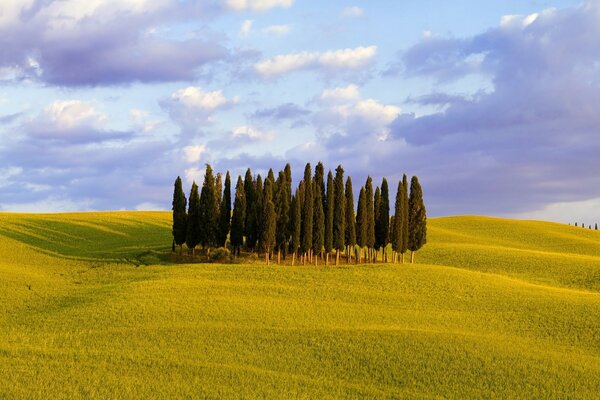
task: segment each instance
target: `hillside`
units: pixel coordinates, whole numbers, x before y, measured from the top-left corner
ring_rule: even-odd
[[[0,214],[0,398],[97,397],[163,398],[168,397],[313,398],[332,397],[355,398],[392,397],[436,398],[526,397],[531,398],[592,398],[600,389],[600,232],[551,223],[507,220],[482,217],[449,217],[429,220],[429,244],[416,256],[419,264],[324,267],[290,267],[254,265],[157,265],[161,253],[170,250],[170,213],[115,212],[50,215]]]

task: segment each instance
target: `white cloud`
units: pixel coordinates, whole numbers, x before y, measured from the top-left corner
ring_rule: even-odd
[[[270,132],[264,132],[248,126],[241,126],[233,129],[231,133],[232,137],[237,138],[243,138],[248,139],[252,141],[256,141],[271,140],[274,138],[274,134]]]
[[[358,86],[354,84],[351,84],[345,87],[338,87],[331,89],[327,89],[322,92],[320,98],[324,100],[351,100],[359,98],[359,90]]]
[[[0,188],[6,186],[11,182],[11,178],[17,177],[18,176],[22,174],[23,170],[23,168],[14,166],[10,166],[12,167],[0,168]]]
[[[239,33],[240,36],[245,37],[249,36],[250,32],[251,33],[253,22],[252,20],[244,20],[241,25]]]
[[[92,211],[91,206],[93,202],[89,199],[82,199],[75,201],[69,199],[56,196],[51,196],[45,199],[33,202],[8,203],[0,204],[0,209],[7,210],[14,212],[24,212],[37,213],[41,211],[46,212],[60,212],[83,211]]]
[[[262,29],[262,32],[269,35],[284,35],[290,32],[291,30],[291,26],[289,25],[272,25]]]
[[[342,12],[342,16],[347,17],[359,17],[364,15],[364,10],[361,8],[357,6],[346,7]]]
[[[324,52],[325,53],[313,52],[307,52],[293,53],[285,55],[280,55],[261,61],[255,65],[256,71],[264,77],[268,78],[298,70],[321,67],[330,70],[348,70],[359,69],[369,64],[377,53],[377,46],[364,47],[350,48]]]
[[[192,167],[185,170],[185,175],[187,183],[190,184],[195,181],[198,185],[202,183],[203,179],[204,170],[196,167]]]
[[[186,88],[180,89],[175,92],[171,95],[171,99],[175,102],[179,103],[188,108],[207,110],[213,110],[221,107],[227,104],[227,100],[221,90],[208,92],[204,92],[201,88],[191,86]]]
[[[538,210],[529,212],[507,215],[510,217],[520,219],[544,220],[567,223],[571,223],[578,222],[578,226],[582,223],[588,224],[600,222],[591,216],[596,216],[600,207],[600,198],[593,198],[588,200],[578,201],[551,203]]]
[[[69,100],[65,101],[56,101],[50,104],[38,118],[40,124],[46,123],[51,124],[55,129],[68,130],[80,127],[98,127],[104,125],[108,119],[106,115],[95,110],[93,106],[89,103],[76,100]]]
[[[276,7],[289,8],[294,2],[294,0],[226,0],[227,7],[235,11],[256,11],[260,12],[268,10]]]
[[[165,210],[164,206],[162,206],[156,203],[150,202],[144,202],[135,206],[135,210],[140,211],[163,211]]]
[[[204,145],[191,145],[193,146],[188,146],[183,149],[185,160],[186,162],[190,163],[194,163],[200,161],[202,155],[206,150],[206,146]]]

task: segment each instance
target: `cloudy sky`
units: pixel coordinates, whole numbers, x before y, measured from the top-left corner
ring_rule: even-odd
[[[306,162],[322,161],[332,170],[341,162],[358,187],[370,173],[378,183],[383,175],[394,181],[404,173],[421,177],[429,215],[474,214],[589,222],[600,220],[600,0],[586,2],[566,0],[347,1],[283,0],[0,0],[0,211],[59,211],[129,209],[170,209],[173,179],[180,174],[188,187],[194,179],[201,181],[204,163],[241,175],[248,166],[258,173],[291,162],[297,178]]]

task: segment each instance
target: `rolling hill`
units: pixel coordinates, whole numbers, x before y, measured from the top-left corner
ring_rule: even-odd
[[[429,243],[417,256],[417,264],[342,265],[338,267],[194,264],[174,265],[161,261],[161,255],[170,251],[170,213],[115,212],[36,215],[0,213],[0,398],[528,398],[595,398],[600,391],[600,232],[551,223],[476,217],[450,217],[429,219]]]

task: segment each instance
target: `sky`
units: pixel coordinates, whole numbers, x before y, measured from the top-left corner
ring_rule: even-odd
[[[0,0],[0,211],[52,212],[98,210],[170,210],[174,179],[181,175],[187,192],[193,180],[201,182],[206,162],[219,172],[229,170],[235,178],[249,167],[256,173],[282,169],[287,161],[292,165],[296,185],[306,162],[323,161],[328,170],[341,163],[357,189],[370,174],[378,184],[385,175],[393,188],[404,173],[420,178],[429,216],[473,214],[571,222],[600,223],[600,0],[584,1],[555,0],[424,1],[205,0]]]

